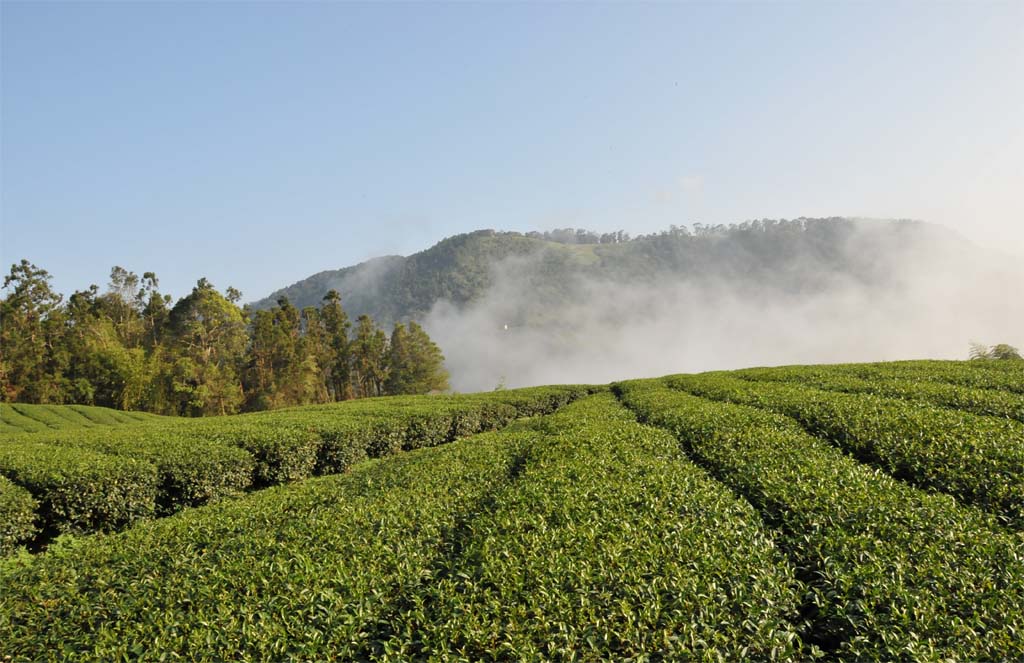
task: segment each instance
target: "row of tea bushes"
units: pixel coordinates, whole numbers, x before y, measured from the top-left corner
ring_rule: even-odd
[[[896,477],[920,487],[942,491],[997,515],[1012,528],[1024,528],[1024,425],[1015,421],[989,417],[869,394],[851,394],[826,391],[795,384],[776,382],[753,382],[721,374],[671,376],[665,381],[673,387],[707,398],[761,407],[793,417],[811,433],[827,440],[855,455],[858,459],[876,465]]]
[[[1024,394],[997,390],[966,387],[954,384],[914,379],[888,377],[883,374],[872,378],[854,376],[850,371],[828,367],[812,367],[792,366],[776,368],[747,369],[730,373],[734,377],[756,381],[799,383],[820,389],[850,393],[864,393],[926,403],[986,416],[1004,417],[1024,422]]]
[[[485,433],[471,442],[419,451],[365,464],[353,472],[273,488],[169,518],[142,523],[117,535],[98,535],[0,566],[0,638],[6,654],[17,660],[106,661],[168,657],[210,661],[353,660],[379,646],[376,624],[389,616],[410,587],[416,587],[441,553],[449,532],[495,490],[512,479],[525,438],[512,432]]]
[[[999,361],[994,360],[957,361],[924,360],[920,361],[905,361],[870,364],[846,364],[835,367],[854,376],[867,379],[886,378],[927,381],[953,384],[971,388],[989,389],[1024,394],[1024,361],[1014,360]]]
[[[251,483],[254,464],[253,458],[243,450],[188,434],[184,426],[189,421],[181,419],[180,423],[125,427],[106,430],[91,429],[73,430],[8,437],[0,442],[0,449],[28,444],[55,449],[51,468],[59,471],[61,452],[69,458],[85,452],[117,459],[146,463],[154,469],[159,480],[154,509],[161,514],[168,514],[189,506],[194,506],[235,494],[244,489]],[[0,468],[1,472],[18,482],[18,476]]]
[[[31,441],[16,440],[0,442],[0,475],[26,490],[33,496],[36,507],[31,531],[21,530],[19,541],[27,540],[31,534],[41,533],[45,539],[60,534],[119,529],[136,520],[154,516],[158,481],[155,467],[144,461],[98,453],[85,449],[59,447]],[[0,529],[12,529],[11,523],[3,521],[6,516],[0,513]]]
[[[0,475],[29,490],[38,502],[36,530],[44,540],[58,534],[121,529],[135,520],[171,513],[232,496],[249,489],[300,480],[316,474],[338,473],[367,458],[389,455],[402,450],[445,443],[463,435],[502,426],[515,418],[552,410],[592,391],[589,387],[556,386],[465,396],[374,399],[372,403],[352,402],[323,407],[198,420],[176,419],[132,427],[68,430],[9,436],[0,439]]]
[[[407,595],[383,626],[387,637],[379,650],[395,660],[445,659],[450,660],[792,660],[806,654],[798,634],[800,585],[755,510],[687,459],[673,435],[641,424],[608,393],[579,401],[539,421],[532,428],[542,434],[532,441],[517,481],[502,488],[485,510],[462,523],[441,562]]]
[[[13,403],[0,403],[0,435],[33,432],[46,432],[54,430],[86,428],[101,426],[114,426],[159,421],[165,418],[147,413],[120,411],[102,407],[78,405],[45,405]]]
[[[729,487],[747,498],[778,531],[781,543],[810,589],[804,603],[813,626],[807,639],[836,660],[994,661],[1024,659],[1024,544],[1019,536],[1003,531],[988,514],[958,504],[948,496],[920,491],[858,462],[810,435],[790,418],[748,406],[711,401],[649,381],[624,383],[616,387],[623,401],[644,420],[672,431],[693,457]]]
[[[29,491],[0,476],[0,557],[13,552],[19,543],[29,539],[36,533],[35,520],[35,512],[38,504]]]
[[[812,651],[803,647],[794,622],[802,589],[753,508],[685,459],[672,435],[642,425],[605,393],[571,405],[557,414],[516,423],[505,429],[364,464],[350,473],[277,487],[236,500],[142,524],[121,534],[92,537],[0,566],[0,641],[13,660],[319,660],[740,660],[792,660]]]

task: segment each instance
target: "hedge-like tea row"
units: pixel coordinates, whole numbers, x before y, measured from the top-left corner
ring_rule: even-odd
[[[792,366],[777,368],[747,369],[730,373],[734,377],[756,381],[800,383],[820,389],[850,393],[865,393],[913,401],[918,401],[987,416],[1005,417],[1024,422],[1024,395],[990,389],[981,389],[939,382],[888,377],[883,374],[869,379],[855,376],[849,371],[827,367]]]
[[[437,448],[420,450],[364,465],[352,473],[266,490],[237,500],[147,523],[116,536],[99,536],[0,567],[0,641],[13,659],[121,660],[134,657],[200,660],[398,660],[430,656],[437,660],[621,660],[628,656],[712,660],[744,657],[786,659],[802,651],[792,623],[799,593],[790,568],[774,548],[755,512],[683,458],[672,437],[638,424],[620,407],[600,396],[553,418],[541,418]]]
[[[0,433],[45,432],[55,430],[87,428],[102,426],[114,426],[159,421],[165,418],[148,413],[119,411],[101,407],[76,405],[63,405],[13,404],[1,403],[0,408]]]
[[[142,516],[171,514],[186,507],[204,504],[248,489],[300,480],[315,474],[341,473],[360,460],[388,455],[406,449],[441,444],[471,433],[503,426],[516,417],[548,411],[588,393],[591,388],[568,386],[537,388],[468,396],[373,399],[373,403],[354,402],[335,405],[201,420],[172,419],[141,426],[55,431],[6,437],[0,440],[0,473],[29,489],[42,503],[44,534],[116,529]],[[141,464],[159,476],[156,489],[137,492],[139,478],[132,469]],[[147,509],[139,501],[151,493]]]
[[[29,491],[13,483],[4,477],[0,475],[0,557],[12,552],[19,546],[31,539],[36,534],[36,517],[35,512],[38,504]]]
[[[863,465],[805,433],[792,419],[751,407],[711,401],[663,387],[653,382],[619,384],[621,398],[644,419],[672,431],[692,454],[726,484],[748,498],[780,531],[781,541],[811,587],[813,638],[834,658],[845,660],[1020,660],[1024,654],[1024,550],[1020,538],[1003,532],[988,515],[960,506],[947,496],[917,490]]]
[[[706,374],[693,376],[674,376],[666,379],[669,385],[703,397],[766,408],[793,417],[810,432],[847,450],[863,461],[877,465],[894,476],[918,486],[948,493],[999,516],[1009,525],[1016,528],[1024,528],[1024,426],[1019,422],[988,417],[868,394],[850,394],[825,391],[793,384],[770,382],[752,382],[723,375]]]
[[[438,567],[405,597],[382,625],[389,636],[376,652],[400,660],[791,660],[805,654],[795,624],[800,593],[793,571],[773,544],[755,510],[685,458],[674,436],[641,424],[608,393],[576,402],[530,427],[542,434],[532,442],[520,478],[493,498],[493,508],[464,523]]]
[[[57,431],[45,435],[37,434],[13,437],[0,441],[0,448],[15,442],[37,442],[52,447],[89,451],[120,458],[146,462],[156,467],[159,477],[159,489],[157,497],[157,510],[162,514],[172,513],[185,507],[198,505],[237,493],[251,484],[254,464],[252,457],[241,449],[189,435],[181,429],[182,425],[154,425]],[[59,464],[59,453],[54,462]]]
[[[306,476],[341,472],[362,459],[382,457],[401,451],[443,444],[463,436],[504,426],[516,418],[550,412],[590,392],[594,388],[579,386],[555,386],[456,396],[421,396],[363,399],[338,404],[285,409],[236,417],[220,417],[191,422],[187,430],[189,435],[240,447],[252,453],[257,463],[257,482],[265,485],[300,479]],[[156,429],[147,426],[147,434]]]
[[[523,449],[533,433],[488,433],[459,444],[418,451],[367,464],[355,472],[274,488],[172,518],[144,523],[116,536],[98,536],[0,567],[0,643],[13,659],[107,661],[135,658],[185,657],[191,660],[357,660],[380,647],[379,627],[411,589],[421,586],[439,557],[444,556],[458,523],[478,511],[492,493],[514,479]]]
[[[38,502],[39,524],[44,533],[76,533],[115,529],[153,515],[157,486],[156,468],[144,461],[116,457],[75,448],[68,449],[35,442],[21,440],[0,442],[0,474],[28,490]],[[12,526],[0,520],[0,528],[6,529]]]
[[[974,361],[907,361],[870,364],[852,364],[840,365],[836,368],[865,379],[886,378],[894,378],[948,383],[966,387],[997,390],[1024,394],[1024,361],[978,360]]]

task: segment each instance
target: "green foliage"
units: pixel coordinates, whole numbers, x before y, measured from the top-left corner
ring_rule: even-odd
[[[316,306],[330,289],[339,292],[353,318],[366,314],[387,328],[410,319],[422,320],[440,300],[461,306],[480,300],[495,283],[495,266],[530,265],[514,275],[527,285],[533,303],[556,306],[567,294],[567,285],[580,277],[601,282],[672,277],[698,283],[743,275],[752,284],[771,284],[789,292],[804,292],[828,280],[821,276],[835,274],[863,282],[879,278],[879,263],[858,248],[857,237],[868,237],[882,245],[905,244],[908,235],[929,236],[927,226],[911,222],[863,223],[850,219],[824,218],[820,219],[759,220],[728,226],[694,226],[692,230],[674,227],[659,233],[633,238],[622,232],[600,234],[572,229],[545,234],[482,230],[446,238],[428,249],[407,257],[389,256],[339,270],[324,271],[277,291],[253,305],[258,309],[270,308],[283,295],[299,307]]]
[[[625,403],[643,419],[674,432],[687,450],[722,482],[748,499],[779,532],[780,541],[809,587],[803,603],[812,625],[805,638],[839,660],[1014,660],[1024,657],[1024,561],[1019,537],[1010,536],[981,512],[960,506],[950,497],[917,490],[864,466],[804,432],[793,419],[746,406],[709,401],[647,381],[618,385]]]
[[[34,512],[45,529],[60,531],[46,511],[47,490],[65,500],[105,480],[110,490],[87,496],[103,507],[117,487],[94,467],[130,459],[149,469],[156,503],[182,498],[168,479],[242,470],[250,488],[298,480],[317,473],[345,473],[270,488],[158,520],[143,519],[122,533],[58,539],[41,555],[14,554],[0,563],[0,637],[4,655],[18,659],[367,660],[1007,660],[1024,659],[1024,540],[1019,529],[1019,420],[971,413],[1011,408],[1021,374],[1008,362],[897,362],[889,364],[763,369],[627,382],[604,388],[564,386],[473,394],[371,398],[204,419],[160,419],[146,425],[55,430],[0,438],[0,512],[0,542],[8,552],[31,540]],[[226,452],[241,463],[217,466],[202,459]],[[213,487],[229,495],[230,481]]]
[[[983,344],[972,342],[970,346],[969,358],[973,360],[995,359],[998,360],[1021,360],[1022,356],[1017,348],[1008,344],[999,344],[989,347]]]
[[[515,418],[549,412],[588,392],[586,388],[569,386],[517,390],[494,395],[428,396],[374,399],[237,416],[196,419],[156,418],[147,425],[66,429],[0,438],[0,471],[31,490],[41,502],[47,536],[54,532],[82,532],[117,529],[140,517],[154,514],[165,515],[232,496],[245,490],[304,479],[313,475],[344,472],[357,462],[410,449],[447,443],[459,437],[503,426]],[[139,467],[145,467],[147,497],[138,497]]]
[[[117,537],[97,537],[0,570],[0,639],[14,658],[47,651],[82,660],[113,660],[148,655],[210,660],[408,660],[436,645],[453,660],[567,659],[621,659],[637,652],[715,660],[745,656],[785,659],[801,647],[788,618],[795,615],[797,584],[753,510],[684,459],[669,437],[635,423],[606,397],[561,416],[365,465],[353,473],[260,492],[241,500],[136,527]],[[616,529],[604,533],[595,526],[614,511]],[[516,598],[531,601],[516,609]]]
[[[449,388],[448,374],[443,365],[444,358],[439,348],[419,325],[410,321],[407,332],[404,325],[396,324],[389,343],[389,373],[385,386],[387,393],[396,395],[405,394],[424,394],[437,391],[444,391]]]
[[[0,443],[0,473],[29,491],[38,503],[39,524],[45,533],[75,533],[118,529],[139,519],[154,516],[158,474],[152,465],[141,460],[115,457],[83,449],[70,449],[28,440],[6,440]]]
[[[867,379],[882,377],[889,379],[897,378],[913,381],[947,383],[965,387],[1003,391],[1024,395],[1024,368],[1018,362],[984,361],[907,361],[860,365],[842,365],[843,370],[853,375]]]
[[[4,279],[2,287],[10,292],[0,302],[0,349],[0,386],[2,399],[6,401],[22,400],[42,403],[61,402],[61,377],[67,362],[66,353],[48,351],[57,345],[63,325],[63,313],[59,306],[62,298],[50,288],[50,273],[25,260],[11,267],[10,273]]]
[[[896,376],[883,365],[836,365],[820,367],[806,367],[798,366],[774,368],[747,369],[731,372],[731,376],[758,381],[785,382],[798,383],[824,390],[851,393],[864,393],[927,403],[980,415],[1010,418],[1024,423],[1024,395],[990,389],[984,389]]]
[[[627,660],[631,658],[721,660],[735,659],[784,660],[797,656],[802,649],[792,619],[797,619],[798,584],[754,510],[684,458],[674,437],[641,425],[607,393],[572,404],[556,414],[516,428],[535,435],[523,449],[515,481],[501,486],[470,520],[457,524],[447,553],[378,626],[383,635],[377,652],[395,660],[418,660],[446,654],[453,660]]]
[[[336,401],[389,394],[416,394],[449,389],[441,351],[414,321],[391,342],[368,315],[360,317],[354,340],[348,338],[351,327],[337,291],[329,291],[318,308],[310,305],[301,311],[282,296],[270,310],[239,309],[240,293],[231,287],[222,295],[205,279],[200,279],[191,293],[170,307],[171,297],[159,294],[157,277],[148,271],[142,278],[120,267],[113,268],[108,290],[102,294],[97,286],[73,293],[66,304],[49,287],[50,275],[25,261],[13,267],[3,286],[11,293],[0,302],[3,353],[0,357],[0,395],[3,399],[42,403],[74,402],[184,416],[210,416]],[[17,424],[5,421],[0,431],[53,429],[56,418],[39,426],[19,417]]]
[[[191,439],[212,441],[239,448],[251,454],[255,462],[253,485],[259,487],[300,480],[312,476],[322,441],[320,435],[305,422],[293,422],[278,419],[269,424],[250,419],[234,422],[216,418],[204,420],[177,432]]]
[[[98,426],[116,426],[158,421],[160,417],[146,413],[124,412],[101,407],[83,406],[15,404],[0,403],[0,422],[4,426],[0,429],[0,433],[38,432],[65,429],[90,428]]]
[[[516,440],[493,434],[472,444],[443,447],[436,455],[406,454],[349,475],[310,481],[286,488],[261,491],[250,498],[137,527],[116,538],[95,538],[72,550],[45,555],[0,574],[0,637],[7,655],[32,657],[41,652],[59,652],[79,660],[116,660],[143,654],[170,653],[207,660],[351,659],[374,646],[373,624],[384,617],[407,587],[414,586],[441,550],[446,532],[507,478],[516,459]]]
[[[676,376],[666,379],[670,385],[704,397],[766,408],[792,417],[811,433],[831,442],[864,461],[876,465],[896,477],[921,487],[939,490],[998,515],[1015,528],[1024,527],[1024,427],[1021,423],[866,394],[835,393],[788,383],[754,383],[724,375],[707,374],[699,376]]]
[[[118,428],[69,430],[10,437],[0,444],[0,448],[18,442],[33,442],[56,448],[70,457],[77,451],[86,451],[120,459],[144,462],[155,467],[158,475],[157,507],[160,513],[171,513],[185,507],[194,506],[235,494],[251,485],[254,459],[243,450],[191,435],[176,422],[167,425],[127,426]],[[54,463],[59,464],[61,455],[55,453]]]
[[[0,474],[0,558],[15,551],[18,546],[30,540],[36,532],[36,511],[38,504],[27,489],[14,484],[8,479]]]

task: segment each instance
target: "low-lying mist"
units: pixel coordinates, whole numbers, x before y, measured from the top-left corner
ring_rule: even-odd
[[[1020,345],[1024,334],[1024,270],[1010,258],[989,253],[943,234],[902,235],[896,244],[869,228],[849,236],[833,257],[788,258],[774,265],[760,265],[746,273],[734,265],[728,271],[681,274],[663,271],[613,279],[596,276],[584,269],[551,283],[545,266],[551,254],[505,260],[494,267],[493,284],[482,298],[460,308],[444,300],[434,306],[423,324],[445,353],[453,388],[462,392],[555,383],[604,383],[619,379],[766,365],[967,357],[969,341]]]

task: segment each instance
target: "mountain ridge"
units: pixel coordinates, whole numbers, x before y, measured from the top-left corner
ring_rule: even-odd
[[[726,279],[749,286],[773,283],[790,291],[813,286],[819,277],[878,281],[892,269],[877,257],[883,249],[908,245],[922,239],[965,250],[969,242],[940,226],[909,220],[871,220],[841,217],[754,221],[730,225],[678,227],[632,239],[620,232],[601,235],[584,230],[566,229],[543,234],[485,229],[447,237],[428,248],[407,256],[387,255],[335,270],[322,270],[250,304],[255,309],[269,308],[283,295],[299,308],[318,305],[329,289],[339,290],[345,307],[353,317],[366,313],[387,327],[397,321],[422,320],[441,301],[461,308],[481,298],[496,282],[496,270],[517,260],[531,260],[515,275],[541,291],[564,289],[569,282],[582,278],[620,282],[640,282],[669,278],[703,281]],[[573,236],[604,241],[572,242]]]

